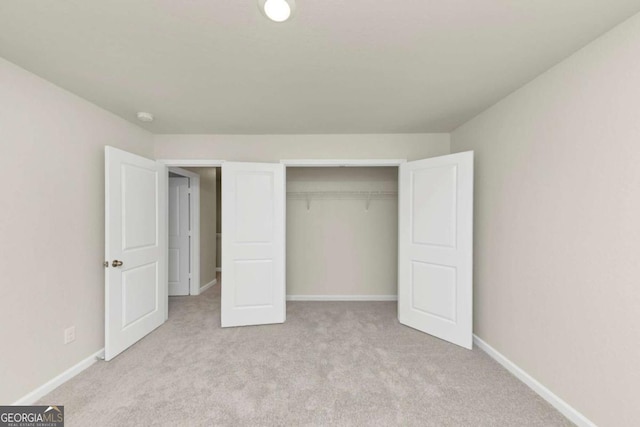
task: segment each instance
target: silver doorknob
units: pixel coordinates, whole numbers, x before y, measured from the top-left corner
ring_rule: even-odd
[[[123,265],[123,262],[118,260],[114,260],[112,263],[112,267],[119,267]]]

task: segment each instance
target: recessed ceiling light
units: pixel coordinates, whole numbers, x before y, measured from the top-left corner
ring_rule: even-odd
[[[146,112],[138,112],[137,115],[137,117],[140,121],[145,122],[151,122],[154,120],[154,116],[150,113]]]
[[[295,6],[295,0],[259,0],[259,6],[262,11],[266,17],[275,22],[284,22],[290,18]]]

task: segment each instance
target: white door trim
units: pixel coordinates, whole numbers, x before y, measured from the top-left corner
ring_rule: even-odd
[[[280,163],[288,167],[392,167],[396,167],[407,161],[407,159],[281,159]],[[169,167],[220,167],[228,160],[212,159],[158,159],[157,161]],[[247,162],[243,160],[234,160],[240,162]]]
[[[287,167],[392,167],[396,167],[406,162],[406,159],[283,159],[279,161]]]
[[[191,274],[190,287],[190,295],[200,295],[200,176],[196,173],[176,167],[168,167],[168,171],[189,178],[189,188],[191,197],[189,199],[191,231],[190,248],[190,270]]]
[[[218,160],[196,159],[158,159],[157,162],[164,164],[168,167],[221,167],[225,160]]]

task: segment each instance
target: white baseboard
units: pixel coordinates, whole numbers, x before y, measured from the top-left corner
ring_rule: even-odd
[[[397,295],[287,295],[287,300],[290,301],[397,301]]]
[[[44,396],[83,371],[92,365],[97,361],[104,358],[104,349],[102,349],[97,352],[84,359],[78,363],[34,390],[16,401],[12,404],[22,406],[31,405]]]
[[[208,283],[201,287],[199,292],[201,293],[208,289],[216,284],[217,284],[217,279],[213,279],[212,281]]]
[[[534,391],[576,425],[580,427],[595,427],[597,426],[586,417],[539,382],[526,372],[480,338],[474,334],[474,344],[481,349]]]

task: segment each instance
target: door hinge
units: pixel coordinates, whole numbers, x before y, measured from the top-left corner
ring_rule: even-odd
[[[109,263],[108,261],[104,261],[103,265],[106,269],[107,268],[109,267]]]

